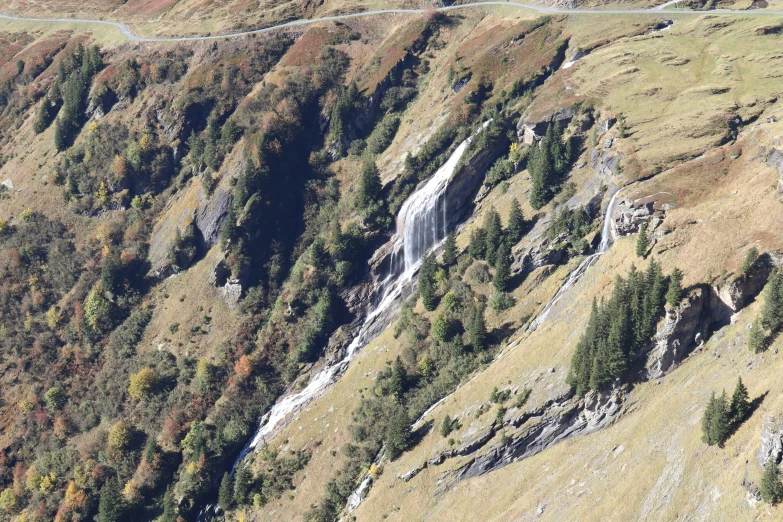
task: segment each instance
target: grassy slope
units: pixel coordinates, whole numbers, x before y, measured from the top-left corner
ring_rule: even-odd
[[[432,496],[440,473],[465,461],[457,459],[423,471],[408,484],[395,478],[419,465],[446,442],[433,431],[415,448],[387,466],[364,504],[354,513],[358,520],[476,520],[528,520],[541,504],[545,520],[586,520],[675,519],[685,516],[704,520],[768,518],[766,505],[749,512],[740,483],[745,463],[757,449],[762,411],[776,411],[782,406],[774,391],[779,385],[780,364],[773,350],[762,356],[751,355],[744,346],[745,327],[759,311],[757,303],[740,314],[737,324],[715,334],[710,343],[663,380],[637,386],[631,397],[631,412],[613,427],[584,438],[572,439],[537,456],[481,478],[463,482],[442,496]],[[695,157],[710,149],[708,157],[684,163],[627,192],[635,197],[666,190],[674,192],[676,208],[668,213],[664,227],[672,230],[654,249],[667,272],[674,264],[684,270],[686,285],[704,281],[725,269],[736,270],[749,243],[754,242],[763,250],[781,247],[779,202],[773,196],[777,175],[756,158],[758,149],[780,133],[778,124],[764,124],[741,135],[744,152],[738,160],[724,159],[725,147],[714,149],[715,137],[697,138],[692,134],[712,132],[714,124],[702,114],[741,109],[748,99],[766,100],[773,88],[764,78],[772,75],[769,57],[774,53],[763,38],[748,38],[759,21],[741,20],[732,28],[714,29],[714,19],[681,21],[662,38],[628,37],[593,53],[571,70],[560,72],[551,83],[606,100],[608,110],[627,115],[630,137],[621,141],[621,149],[644,159],[643,164],[673,165],[678,157]],[[445,414],[464,416],[463,427],[454,437],[475,432],[494,418],[494,408],[477,419],[473,415],[495,386],[532,386],[530,409],[563,391],[568,361],[585,322],[591,297],[607,294],[616,273],[626,273],[631,263],[643,264],[633,253],[633,238],[622,239],[586,275],[543,327],[529,337],[518,331],[504,356],[461,388],[430,415],[438,423]],[[339,464],[339,452],[349,437],[345,430],[356,395],[372,383],[372,376],[401,350],[387,332],[365,350],[341,381],[315,402],[273,442],[284,447],[317,446],[312,462],[297,478],[297,491],[257,512],[261,519],[292,518],[320,497],[322,484]],[[773,389],[758,412],[731,439],[724,451],[700,444],[699,420],[705,400],[713,389],[731,388],[741,373],[754,396]],[[531,293],[527,282],[514,292],[520,303],[501,317],[489,316],[490,327],[510,320],[518,327],[524,318],[552,294],[569,271],[564,266]],[[737,72],[726,93],[710,96],[680,93],[678,78],[694,88],[712,84],[718,61],[730,62]],[[493,204],[505,219],[511,197],[524,198],[528,183],[522,174],[513,179],[506,195],[496,189],[482,204],[471,223],[480,223],[483,210]],[[573,19],[569,27],[579,46],[598,41],[609,27]],[[671,54],[691,60],[677,67],[664,65],[661,59]],[[756,60],[740,62],[741,43],[759,56]],[[612,73],[624,64],[640,68],[627,78]],[[469,224],[458,240],[463,246],[473,225]],[[751,459],[750,477],[757,480],[760,472]],[[434,99],[433,86],[419,100]],[[546,89],[538,105],[548,103]],[[660,89],[653,93],[646,90],[653,84]]]

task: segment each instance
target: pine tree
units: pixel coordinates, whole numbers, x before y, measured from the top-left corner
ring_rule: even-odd
[[[171,487],[169,486],[166,491],[163,498],[163,513],[161,518],[161,522],[177,522],[177,511],[176,506],[171,497]]]
[[[760,486],[760,491],[763,501],[770,504],[776,504],[783,500],[783,482],[781,482],[780,471],[778,465],[771,456],[766,463]]]
[[[773,336],[778,333],[783,325],[783,272],[779,267],[770,275],[765,294],[765,298],[761,313],[762,324]]]
[[[482,228],[485,234],[485,259],[491,266],[495,265],[496,254],[502,241],[502,228],[500,216],[492,206],[485,215],[483,226]]]
[[[401,400],[407,388],[408,380],[408,375],[406,370],[402,363],[401,358],[397,356],[394,363],[390,383],[390,393],[399,400]]]
[[[512,243],[515,244],[521,239],[524,233],[525,222],[524,221],[524,217],[518,200],[515,197],[512,201],[508,222],[507,231],[509,237]]]
[[[469,341],[475,352],[483,351],[486,347],[487,335],[486,327],[484,319],[484,311],[482,306],[475,306],[473,309],[468,327]]]
[[[67,148],[67,144],[66,139],[67,131],[63,122],[63,119],[58,117],[55,121],[55,125],[54,140],[56,151],[61,152]]]
[[[101,488],[98,510],[96,522],[119,522],[124,520],[124,504],[119,481],[116,477],[109,477]]]
[[[749,399],[749,395],[747,389],[741,379],[739,377],[731,400],[731,404],[729,409],[730,413],[730,422],[736,425],[744,421],[750,412],[751,405]]]
[[[367,159],[364,163],[362,171],[360,187],[359,188],[359,208],[366,209],[372,206],[379,198],[382,188],[380,174],[375,163],[375,159]]]
[[[476,228],[471,233],[468,251],[472,258],[478,260],[484,259],[486,248],[486,236],[483,228]]]
[[[669,278],[669,284],[666,296],[666,302],[673,308],[677,308],[679,305],[682,298],[682,288],[681,284],[683,276],[682,272],[675,266]]]
[[[234,500],[238,505],[246,504],[250,501],[250,496],[253,480],[252,474],[248,466],[240,465],[235,473]]]
[[[423,257],[419,274],[418,288],[424,307],[427,311],[433,311],[437,305],[435,274],[437,266],[434,255],[428,254]]]
[[[636,255],[643,258],[646,256],[647,251],[649,247],[649,240],[647,230],[647,226],[645,222],[640,225],[636,247]]]
[[[453,428],[452,424],[452,420],[449,415],[446,415],[443,420],[440,429],[440,433],[443,437],[447,437],[451,432]]]
[[[749,349],[755,353],[760,353],[766,349],[768,340],[767,334],[762,324],[762,320],[759,316],[752,324],[749,334]]]
[[[710,428],[710,439],[721,448],[730,435],[730,421],[728,403],[725,390],[716,401]]]
[[[410,443],[411,432],[410,427],[410,420],[405,409],[401,406],[397,406],[391,416],[386,432],[386,446],[390,460],[394,460],[406,450]]]
[[[233,500],[233,486],[230,473],[225,472],[220,484],[218,494],[218,505],[225,511],[230,510]]]
[[[451,231],[447,236],[445,241],[443,254],[442,258],[444,266],[448,268],[452,266],[457,262],[457,258],[456,235]]]
[[[493,285],[498,292],[505,292],[508,290],[508,286],[510,275],[510,254],[505,243],[502,243],[499,248],[496,255],[495,272],[493,280]]]
[[[530,203],[533,209],[537,210],[544,206],[549,200],[552,174],[552,167],[550,159],[546,152],[534,146],[531,148],[531,155],[528,169],[530,173],[532,185],[530,195]]]
[[[702,419],[702,441],[712,446],[715,443],[712,438],[711,433],[712,426],[716,411],[716,406],[717,400],[713,391],[704,412]]]
[[[743,264],[740,269],[740,273],[741,277],[746,278],[752,275],[756,262],[758,261],[759,255],[758,249],[753,245],[748,251],[744,259]]]

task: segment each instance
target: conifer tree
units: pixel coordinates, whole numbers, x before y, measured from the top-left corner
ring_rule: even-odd
[[[704,412],[702,419],[702,441],[710,445],[715,445],[711,435],[712,426],[716,411],[716,406],[717,400],[713,391]]]
[[[240,465],[235,473],[234,497],[234,501],[239,505],[245,504],[249,502],[253,478],[252,474],[248,466]]]
[[[169,486],[166,491],[163,498],[163,513],[161,518],[161,522],[177,522],[177,510],[174,502],[171,497],[171,486]]]
[[[518,200],[515,197],[512,201],[507,228],[507,232],[511,242],[515,244],[521,239],[524,233],[525,222],[524,221],[524,217]]]
[[[443,437],[447,437],[451,432],[453,428],[452,424],[452,420],[448,414],[443,419],[440,429],[440,432]]]
[[[471,257],[477,260],[484,259],[486,248],[486,236],[483,228],[476,228],[471,233],[468,251]]]
[[[762,324],[773,336],[777,334],[783,325],[783,271],[779,268],[772,272],[769,278],[765,295],[764,304],[762,308],[761,315]]]
[[[730,433],[730,421],[728,403],[726,396],[725,389],[720,397],[716,399],[709,432],[712,443],[722,448]]]
[[[109,477],[102,487],[100,493],[98,512],[96,519],[97,522],[119,522],[124,520],[124,504],[119,481],[116,477]]]
[[[447,236],[445,241],[443,254],[442,258],[444,266],[448,268],[452,266],[457,262],[457,258],[456,235],[451,231]]]
[[[752,323],[749,334],[749,349],[755,353],[760,353],[766,349],[768,339],[767,334],[762,324],[762,320],[759,316]]]
[[[681,284],[683,276],[681,271],[675,266],[669,278],[669,284],[666,296],[666,302],[673,308],[677,308],[679,305],[682,298],[682,288]]]
[[[424,307],[427,311],[433,311],[436,307],[437,303],[435,283],[435,273],[437,269],[437,265],[433,254],[427,254],[423,258],[419,274],[418,288]]]
[[[746,278],[752,275],[755,265],[759,257],[758,249],[753,245],[748,251],[744,259],[743,264],[740,269],[740,273],[741,277]]]
[[[390,460],[394,460],[406,450],[410,443],[411,432],[410,427],[410,420],[405,409],[401,406],[397,406],[391,416],[386,433],[386,446],[389,453]]]
[[[783,482],[781,482],[779,466],[771,456],[766,463],[760,486],[760,491],[763,501],[769,504],[776,504],[783,500]]]
[[[382,188],[380,174],[373,158],[369,158],[364,161],[359,192],[359,208],[366,209],[372,206],[379,198]]]
[[[510,254],[508,248],[505,243],[502,243],[496,252],[495,272],[493,280],[493,285],[498,292],[505,292],[508,290],[508,286],[510,275]]]
[[[401,400],[407,388],[408,379],[408,375],[406,370],[402,363],[401,359],[398,355],[393,365],[392,375],[390,381],[390,393],[399,400]]]
[[[233,500],[233,486],[231,476],[228,472],[225,472],[220,484],[218,494],[218,505],[225,511],[230,510]]]
[[[530,205],[536,210],[542,208],[549,200],[549,193],[551,185],[552,171],[551,161],[548,155],[545,151],[541,151],[535,144],[531,149],[528,171],[529,169],[531,180]]]
[[[482,351],[486,348],[487,334],[484,318],[484,311],[482,306],[475,306],[473,309],[468,327],[469,341],[474,351]]]
[[[486,214],[484,219],[483,228],[485,235],[485,259],[491,266],[495,266],[496,254],[500,245],[503,241],[502,233],[502,229],[500,217],[496,210],[492,206]]]
[[[751,406],[747,389],[741,379],[739,377],[731,400],[730,409],[730,422],[735,425],[739,424],[745,420],[750,412]]]
[[[642,223],[640,226],[636,246],[636,255],[640,257],[645,257],[649,246],[649,240],[647,231],[647,227],[646,223]]]

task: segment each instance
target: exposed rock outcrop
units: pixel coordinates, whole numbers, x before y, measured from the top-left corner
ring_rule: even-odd
[[[221,228],[224,222],[234,198],[233,193],[218,186],[210,199],[200,199],[199,206],[195,213],[195,224],[200,231],[204,242],[204,246],[208,249],[215,245],[219,240]]]
[[[557,443],[572,436],[589,434],[610,424],[622,413],[627,386],[614,386],[609,392],[591,392],[582,399],[575,397],[568,393],[536,410],[504,423],[508,427],[521,425],[520,429],[506,434],[506,440],[498,442],[459,468],[441,473],[436,492],[443,492],[461,480],[485,474],[498,469],[512,462],[532,456]]]
[[[525,116],[521,117],[517,124],[517,133],[519,140],[529,145],[542,138],[550,124],[558,123],[564,128],[573,120],[577,113],[577,106],[571,106],[559,109],[543,118],[532,120]]]
[[[783,453],[783,415],[774,416],[767,413],[762,420],[761,445],[757,453],[757,463],[763,468],[771,457],[776,463],[780,463]]]
[[[646,379],[653,379],[662,377],[682,360],[691,350],[694,343],[699,343],[706,334],[706,330],[710,325],[710,321],[705,319],[706,304],[709,298],[708,289],[704,287],[698,287],[691,290],[676,309],[667,309],[664,320],[659,325],[650,350],[643,354],[647,356],[646,367]]]

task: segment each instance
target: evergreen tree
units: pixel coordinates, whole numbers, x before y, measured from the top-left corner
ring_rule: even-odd
[[[752,323],[749,335],[749,349],[755,353],[760,353],[766,349],[768,340],[767,334],[762,324],[761,318],[759,317]]]
[[[169,486],[166,490],[163,499],[163,513],[161,518],[161,522],[177,522],[177,509],[175,504],[171,497],[171,487]]]
[[[450,232],[447,236],[445,241],[443,254],[442,257],[443,263],[446,268],[453,266],[457,262],[457,257],[456,236],[454,232]]]
[[[58,152],[65,150],[67,147],[66,137],[67,131],[65,127],[61,118],[57,118],[55,122],[55,126],[54,139],[55,147]]]
[[[493,285],[498,292],[506,292],[508,289],[508,285],[510,277],[510,254],[508,248],[505,243],[502,243],[499,248],[496,255],[495,272],[493,280]]]
[[[436,308],[437,304],[435,274],[437,270],[437,265],[433,254],[428,254],[423,257],[419,274],[418,288],[424,307],[427,311],[432,311]]]
[[[447,437],[451,432],[453,428],[452,421],[449,415],[446,415],[443,420],[440,428],[440,432],[443,437]]]
[[[382,187],[379,170],[378,170],[374,159],[367,158],[364,162],[359,190],[359,198],[358,202],[361,209],[366,209],[371,207],[379,198],[381,193]]]
[[[390,393],[400,401],[407,389],[408,375],[406,370],[402,363],[401,358],[397,356],[394,363],[390,383]]]
[[[250,500],[250,496],[253,480],[252,474],[248,466],[244,465],[240,465],[235,473],[234,497],[234,501],[239,505],[247,504]]]
[[[225,511],[230,510],[233,500],[233,486],[230,473],[225,472],[220,484],[218,494],[218,505]]]
[[[487,333],[484,318],[484,311],[482,306],[475,306],[473,309],[468,327],[469,341],[475,352],[482,351],[486,348],[487,338]]]
[[[644,274],[632,266],[627,280],[617,277],[611,298],[598,304],[594,302],[588,325],[581,337],[572,358],[568,382],[579,396],[592,389],[597,390],[610,384],[617,378],[623,378],[632,361],[643,347],[647,344],[664,307],[664,278],[659,265],[652,260]]]
[[[514,198],[512,201],[511,208],[508,221],[507,232],[511,242],[515,244],[523,237],[525,225],[524,218],[518,199]]]
[[[537,210],[543,207],[549,200],[550,189],[552,182],[552,168],[551,161],[547,153],[534,145],[531,149],[528,169],[531,177],[531,182],[530,203],[533,209]]]
[[[730,433],[730,421],[728,403],[725,391],[716,399],[710,427],[710,440],[722,448]]]
[[[762,326],[768,330],[772,336],[776,335],[780,330],[783,325],[783,271],[779,268],[772,272],[769,278],[766,289],[764,302],[761,313]]]
[[[717,400],[713,391],[704,412],[702,419],[702,441],[710,445],[715,445],[711,435],[712,426],[714,417],[715,417]]]
[[[748,392],[740,377],[738,381],[732,396],[730,407],[730,422],[736,425],[744,421],[750,412],[751,404],[750,404]]]
[[[666,302],[673,308],[677,308],[682,300],[682,292],[683,292],[681,284],[683,276],[682,272],[677,268],[675,266],[669,278],[669,284],[666,296]]]
[[[472,258],[478,260],[484,259],[486,250],[486,236],[483,228],[476,228],[471,233],[468,251]]]
[[[124,503],[119,480],[115,477],[109,477],[102,487],[100,493],[98,512],[96,519],[97,522],[119,522],[124,520]]]
[[[636,247],[636,255],[643,258],[646,256],[647,251],[649,247],[649,240],[647,230],[647,226],[645,222],[640,225]]]
[[[741,277],[746,278],[752,275],[756,262],[758,261],[759,255],[758,249],[753,245],[748,251],[742,265],[740,269],[740,273]]]
[[[482,228],[485,234],[485,259],[491,266],[495,266],[496,254],[500,245],[503,241],[501,220],[499,214],[492,206],[485,215],[483,226]]]
[[[770,504],[776,504],[783,500],[783,482],[781,482],[780,471],[778,465],[771,456],[765,466],[760,486],[760,491],[763,501]]]
[[[408,447],[410,443],[411,432],[410,427],[410,420],[405,409],[398,405],[392,414],[386,432],[386,446],[390,460],[394,460],[404,452]]]

